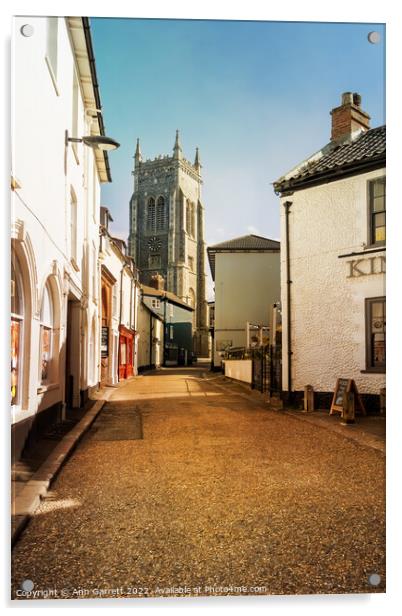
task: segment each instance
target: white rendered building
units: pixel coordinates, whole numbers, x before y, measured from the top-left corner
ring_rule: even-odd
[[[213,368],[221,367],[223,352],[231,347],[247,347],[247,323],[269,328],[271,324],[272,307],[280,299],[280,242],[255,235],[248,235],[214,245],[207,248],[212,277],[215,284],[213,359]]]
[[[100,183],[111,181],[107,153],[67,139],[105,134],[88,18],[36,17],[18,17],[14,19],[12,49],[12,212],[12,328],[11,387],[13,456],[18,459],[29,435],[67,414],[69,408],[78,407],[84,403],[91,389],[97,387],[100,377],[99,353],[100,339],[100,299],[98,259],[99,231]]]
[[[333,108],[331,141],[322,149],[275,182],[274,187],[281,197],[281,259],[283,358],[283,391],[292,398],[301,396],[306,385],[311,385],[316,393],[316,407],[329,408],[338,378],[354,379],[368,411],[378,409],[380,391],[385,384],[385,126],[369,129],[369,115],[361,109],[361,99],[358,94],[344,93],[340,107]]]
[[[101,384],[115,385],[119,380],[126,379],[137,374],[137,346],[138,310],[140,299],[140,284],[138,278],[138,272],[131,257],[127,255],[126,243],[122,240],[111,236],[108,229],[109,223],[112,219],[108,209],[102,206],[101,211],[100,245],[99,252],[101,288],[101,307],[100,311],[101,327],[100,363],[101,367],[100,380]]]

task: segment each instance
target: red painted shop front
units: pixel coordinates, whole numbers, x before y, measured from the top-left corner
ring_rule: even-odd
[[[134,340],[135,332],[124,327],[125,326],[120,325],[119,330],[119,380],[129,378],[127,377],[133,376],[133,358]]]

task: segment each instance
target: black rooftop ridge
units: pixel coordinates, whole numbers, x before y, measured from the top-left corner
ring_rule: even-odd
[[[371,170],[385,165],[386,155],[386,125],[368,130],[362,133],[354,140],[341,143],[330,142],[322,150],[322,156],[318,158],[312,156],[310,161],[308,158],[303,166],[302,162],[294,171],[292,175],[286,174],[273,183],[275,192],[281,193],[338,179],[342,176],[355,174]]]

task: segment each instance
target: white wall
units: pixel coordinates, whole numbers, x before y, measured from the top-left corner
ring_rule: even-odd
[[[289,218],[290,238],[292,352],[292,390],[301,390],[309,383],[317,391],[333,392],[338,377],[354,378],[360,392],[378,394],[381,387],[385,386],[385,374],[362,373],[366,366],[365,355],[365,298],[385,296],[385,275],[377,273],[360,277],[348,277],[351,258],[339,258],[340,255],[362,251],[368,239],[368,214],[367,181],[385,175],[385,168],[309,189],[297,191],[286,200],[292,201]],[[285,243],[285,208],[281,205],[281,217],[282,257],[281,255],[283,334],[283,389],[287,391],[287,313]],[[381,252],[353,258],[366,260],[360,267],[367,269],[368,257],[386,255]]]
[[[224,372],[225,376],[241,381],[251,384],[252,382],[252,359],[248,360],[224,360]]]
[[[18,17],[14,19],[12,51],[12,176],[18,180],[19,186],[12,194],[13,246],[22,263],[25,287],[31,309],[25,325],[24,383],[26,390],[21,407],[14,410],[13,422],[21,420],[64,400],[67,300],[74,298],[80,305],[80,316],[75,325],[75,334],[79,342],[73,362],[76,370],[74,402],[79,402],[79,390],[97,384],[97,355],[89,352],[90,347],[97,349],[99,289],[94,270],[97,266],[100,185],[92,151],[81,144],[77,144],[75,157],[71,144],[65,149],[65,129],[72,133],[73,111],[73,74],[75,63],[65,19],[58,17],[58,61],[56,87],[53,81],[46,60],[47,19],[43,17]],[[39,352],[39,315],[43,290],[49,275],[57,320],[54,338],[57,342],[58,368],[51,383],[45,387],[39,387],[38,378]],[[74,264],[71,259],[71,189],[75,193],[77,201],[77,258]],[[78,89],[78,136],[89,133],[89,123],[85,115],[81,93]],[[28,23],[35,29],[31,37],[22,37],[21,26]],[[96,328],[96,339],[91,343],[87,330],[93,322]]]
[[[163,347],[164,343],[163,334],[163,323],[158,319],[152,316],[151,312],[147,309],[143,301],[140,301],[138,311],[138,333],[137,337],[138,343],[138,368],[148,367],[152,364],[159,368],[163,361]],[[153,328],[151,333],[151,327]]]
[[[246,321],[268,325],[272,306],[280,297],[280,252],[274,253],[257,252],[253,253],[226,253],[215,253],[215,347],[214,360],[215,366],[219,366],[221,361],[217,346],[223,340],[232,340],[232,346],[246,346]]]

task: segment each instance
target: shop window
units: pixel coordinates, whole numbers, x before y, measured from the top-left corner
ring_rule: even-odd
[[[24,321],[24,303],[22,277],[17,261],[15,260],[11,267],[11,404],[15,406],[20,405],[21,401],[22,359],[22,340]]]
[[[386,361],[386,306],[385,297],[366,299],[366,368],[373,371],[384,372]]]
[[[384,245],[386,238],[386,186],[385,177],[383,177],[370,182],[369,183],[369,206],[370,226],[369,233],[371,245]]]
[[[53,352],[53,339],[54,315],[52,295],[49,283],[47,283],[44,288],[40,316],[40,358],[39,379],[42,385],[51,382],[51,375]]]
[[[127,353],[126,342],[125,340],[121,340],[120,343],[120,362],[122,365],[126,365],[127,363]]]

